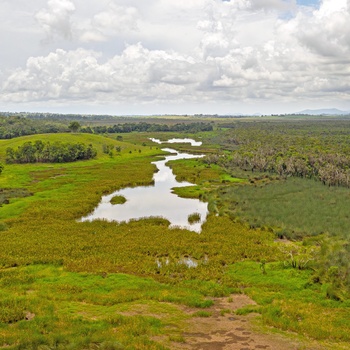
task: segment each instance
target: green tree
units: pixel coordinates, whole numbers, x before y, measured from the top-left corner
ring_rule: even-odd
[[[68,127],[70,131],[71,130],[73,132],[77,132],[81,127],[80,123],[76,121],[72,121],[69,125]]]
[[[0,164],[0,174],[1,174],[4,168],[4,166],[1,162]]]

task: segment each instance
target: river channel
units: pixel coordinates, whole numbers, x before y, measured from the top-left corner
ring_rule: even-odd
[[[170,228],[174,227],[178,227],[194,231],[199,233],[208,213],[208,204],[195,199],[182,198],[171,192],[173,188],[178,187],[193,186],[188,182],[178,182],[170,167],[166,165],[167,161],[182,159],[189,159],[202,157],[202,155],[195,155],[186,153],[182,153],[170,148],[163,148],[162,150],[171,153],[158,161],[152,162],[157,167],[158,171],[153,175],[154,185],[125,188],[105,196],[103,196],[99,204],[91,214],[81,219],[81,221],[90,221],[98,219],[104,219],[110,221],[127,222],[133,219],[138,219],[152,217],[161,217],[167,219],[170,223]],[[116,196],[123,196],[127,201],[123,204],[111,204],[111,199]],[[188,221],[188,216],[197,212],[200,216],[200,221],[190,224]],[[171,142],[190,142],[195,146],[201,145],[193,140],[185,139],[176,139]],[[164,143],[156,139],[152,139],[153,142]]]

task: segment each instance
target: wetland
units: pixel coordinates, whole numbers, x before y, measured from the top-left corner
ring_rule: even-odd
[[[81,219],[83,221],[89,221],[98,219],[102,219],[121,222],[150,217],[160,217],[170,221],[170,227],[177,227],[199,232],[201,231],[201,227],[205,220],[208,213],[208,204],[197,199],[186,198],[182,198],[173,193],[172,188],[192,186],[196,185],[188,182],[178,182],[175,177],[171,168],[167,164],[168,162],[183,159],[192,159],[204,157],[201,155],[194,155],[187,153],[182,153],[170,148],[163,148],[162,151],[171,153],[162,159],[151,163],[156,166],[157,170],[153,176],[154,185],[150,186],[144,186],[125,188],[102,197],[101,201],[91,214]],[[178,143],[185,143],[190,142],[192,146],[198,144],[193,140],[189,139],[172,139],[163,143],[174,143],[174,140]],[[125,203],[121,204],[112,204],[111,200],[117,196],[125,198]],[[197,214],[198,220],[192,220],[189,219],[193,214]],[[150,139],[154,142],[154,139]]]
[[[349,120],[311,120],[298,116],[297,120],[285,116],[267,119],[203,118],[186,116],[182,118],[88,119],[79,132],[36,134],[0,140],[0,185],[2,197],[0,213],[0,348],[13,350],[60,349],[84,350],[91,349],[191,349],[220,347],[229,349],[263,347],[283,349],[347,349],[350,341],[350,249],[348,233],[350,128]],[[6,148],[25,150],[24,145],[39,145],[51,143],[92,145],[96,152],[95,158],[68,162],[6,163]],[[80,221],[98,208],[102,198],[107,207],[120,210],[129,204],[146,206],[141,214],[115,219],[100,218]],[[186,213],[181,214],[181,222],[175,223],[161,211],[148,212],[149,200],[159,199],[161,210],[172,200],[195,200]],[[18,117],[9,120],[11,127],[31,121]],[[196,143],[162,143],[172,139],[193,139]],[[146,197],[130,197],[128,192],[145,191]],[[69,122],[72,117],[54,120],[58,125]],[[203,204],[203,213],[197,208],[194,203]],[[157,197],[152,190],[165,193]],[[201,228],[199,233],[191,223]],[[186,207],[182,201],[177,206]]]

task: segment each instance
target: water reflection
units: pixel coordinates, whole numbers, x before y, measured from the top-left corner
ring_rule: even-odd
[[[197,158],[202,156],[180,153],[175,150],[168,148],[162,150],[172,153],[161,160],[153,162],[159,170],[153,176],[154,186],[143,186],[132,188],[126,188],[115,192],[107,196],[103,196],[100,203],[93,212],[93,213],[81,219],[83,221],[91,221],[97,219],[105,219],[109,221],[128,221],[132,219],[140,219],[146,217],[162,217],[170,221],[170,227],[176,227],[185,228],[193,231],[200,232],[202,225],[206,218],[208,211],[207,204],[196,199],[181,198],[171,192],[172,188],[177,187],[191,186],[193,184],[186,182],[177,182],[172,171],[166,164],[170,160]],[[114,205],[110,203],[111,199],[116,195],[125,197],[127,201],[123,204]],[[194,213],[200,213],[201,221],[191,224],[188,223],[188,216]]]
[[[192,147],[193,146],[201,146],[202,144],[202,142],[200,141],[196,141],[192,139],[187,138],[179,139],[181,138],[176,138],[170,139],[167,141],[162,141],[158,139],[154,138],[150,138],[150,140],[154,142],[159,144],[170,143],[190,143]]]
[[[198,262],[194,259],[190,257],[186,256],[183,257],[177,260],[175,260],[175,263],[181,265],[185,265],[189,268],[194,268],[198,267]],[[167,256],[166,258],[160,258],[156,259],[156,264],[158,268],[161,268],[169,265],[171,261],[170,260]]]
[[[179,262],[180,264],[184,264],[185,265],[189,268],[196,268],[198,266],[198,262],[193,259],[194,258],[188,257],[183,257]]]

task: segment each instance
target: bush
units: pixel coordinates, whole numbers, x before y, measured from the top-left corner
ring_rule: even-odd
[[[192,224],[200,222],[201,218],[201,215],[198,213],[192,213],[194,214],[190,214],[188,217],[188,220],[189,224]]]
[[[110,201],[111,204],[115,205],[120,204],[124,204],[126,202],[126,198],[122,196],[120,196],[116,195],[118,196],[114,196]]]

